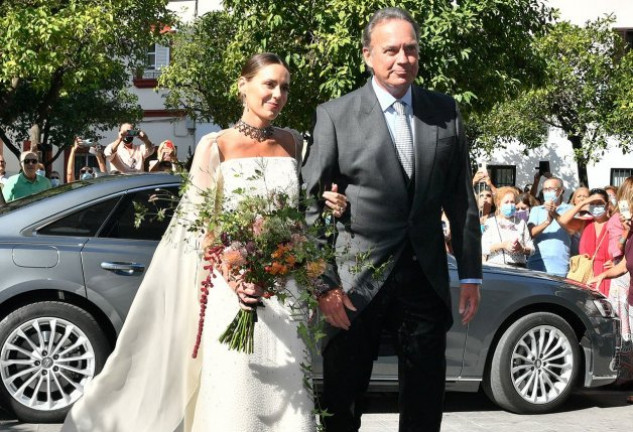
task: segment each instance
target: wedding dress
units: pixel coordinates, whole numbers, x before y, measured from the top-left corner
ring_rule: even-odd
[[[200,250],[201,237],[187,230],[187,217],[195,219],[195,205],[201,201],[199,190],[219,190],[218,211],[231,211],[245,194],[262,194],[273,189],[282,191],[297,202],[299,193],[298,160],[290,157],[245,158],[220,161],[216,140],[220,133],[207,135],[199,144],[191,169],[192,181],[154,257],[130,310],[114,351],[102,371],[86,388],[85,394],[73,407],[62,428],[62,432],[215,432],[313,431],[315,427],[312,397],[304,387],[303,363],[309,361],[304,344],[297,333],[297,326],[304,317],[296,312],[297,291],[290,281],[287,287],[289,296],[283,305],[275,297],[263,300],[265,306],[258,308],[254,353],[248,354],[232,351],[217,340],[240,309],[236,295],[221,277],[216,277],[209,293],[202,342],[197,358],[191,358],[197,332],[199,308],[198,297],[200,281],[205,277]],[[298,150],[300,155],[300,141],[296,136]]]

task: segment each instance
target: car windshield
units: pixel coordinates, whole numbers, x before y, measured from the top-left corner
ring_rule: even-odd
[[[7,203],[6,205],[0,207],[0,214],[3,214],[41,200],[72,190],[84,187],[94,183],[99,183],[118,178],[117,176],[108,175],[89,180],[81,180],[51,188],[34,194],[23,197]]]

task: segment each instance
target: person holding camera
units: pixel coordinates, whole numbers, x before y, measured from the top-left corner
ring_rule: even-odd
[[[75,160],[77,151],[82,147],[89,146],[95,148],[94,152],[90,151],[95,155],[100,171],[103,173],[107,172],[104,153],[100,148],[103,148],[88,140],[84,140],[79,137],[77,137],[72,148],[71,149],[67,164],[66,175],[66,182],[70,183],[76,180],[86,180],[95,177],[95,170],[89,166],[82,167],[77,178],[75,178]]]
[[[144,131],[137,129],[130,123],[125,123],[120,126],[118,138],[106,147],[104,153],[112,168],[117,171],[124,174],[135,173],[144,171],[144,161],[154,153],[155,148]],[[135,137],[139,138],[145,145],[135,145],[134,140]]]
[[[171,140],[165,140],[158,146],[157,155],[157,159],[149,161],[149,172],[173,172],[177,171],[179,162],[177,156],[176,148]]]

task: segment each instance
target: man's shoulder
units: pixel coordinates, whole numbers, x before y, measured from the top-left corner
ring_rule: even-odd
[[[337,110],[344,109],[349,106],[356,103],[361,96],[363,92],[368,90],[363,86],[339,97],[320,104],[319,107],[324,109],[328,111],[331,110]]]
[[[418,85],[414,84],[412,86],[412,96],[415,102],[416,101],[431,105],[436,109],[444,109],[455,112],[457,103],[453,97],[447,94],[432,90],[426,89]]]

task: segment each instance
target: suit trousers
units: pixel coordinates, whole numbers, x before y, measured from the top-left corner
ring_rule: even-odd
[[[407,247],[385,283],[367,306],[353,321],[349,331],[342,330],[330,340],[323,352],[324,381],[321,404],[332,415],[321,417],[327,432],[356,432],[360,429],[363,397],[368,387],[374,361],[378,355],[382,332],[386,331],[391,334],[398,360],[400,432],[440,431],[444,398],[446,369],[446,334],[451,313],[427,280],[411,248]]]

